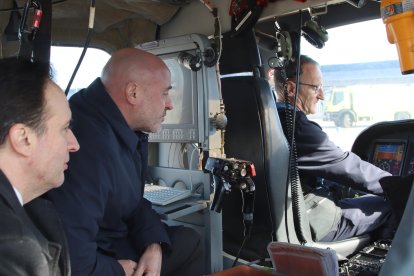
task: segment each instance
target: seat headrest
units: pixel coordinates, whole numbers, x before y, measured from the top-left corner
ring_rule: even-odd
[[[261,61],[259,52],[256,41],[255,35],[253,30],[246,31],[236,36],[232,36],[230,32],[223,35],[222,43],[223,47],[221,56],[220,61],[220,73],[223,75],[235,73],[246,72],[254,72],[259,67],[261,67]]]

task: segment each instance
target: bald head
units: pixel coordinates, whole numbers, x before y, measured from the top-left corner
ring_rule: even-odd
[[[102,82],[106,90],[118,107],[131,129],[150,132],[154,132],[158,131],[167,111],[172,109],[172,104],[168,93],[171,88],[171,77],[169,69],[163,61],[158,57],[150,53],[134,48],[126,48],[118,51],[113,54],[103,69],[101,76]]]
[[[160,71],[167,70],[168,69],[162,60],[156,56],[150,53],[134,48],[126,48],[118,51],[113,54],[103,69],[101,76],[102,81],[108,92],[112,93],[119,89],[119,84],[124,84],[130,81],[136,81],[143,85],[148,85],[153,77],[153,75]]]

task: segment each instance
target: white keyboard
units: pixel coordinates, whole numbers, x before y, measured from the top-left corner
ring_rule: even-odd
[[[144,198],[145,198],[154,204],[163,206],[177,201],[188,197],[191,195],[191,191],[186,189],[181,189],[156,185],[146,184],[144,190]]]

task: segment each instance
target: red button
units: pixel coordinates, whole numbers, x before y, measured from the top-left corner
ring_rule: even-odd
[[[248,166],[248,171],[251,177],[252,176],[256,176],[256,171],[254,165],[255,164],[251,164],[249,165]]]

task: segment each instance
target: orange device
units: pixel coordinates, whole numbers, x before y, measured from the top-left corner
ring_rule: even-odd
[[[414,73],[414,0],[382,0],[380,5],[381,9],[381,14],[384,24],[385,22],[388,41],[392,44],[396,44],[399,57],[400,66],[402,74],[409,74]]]

